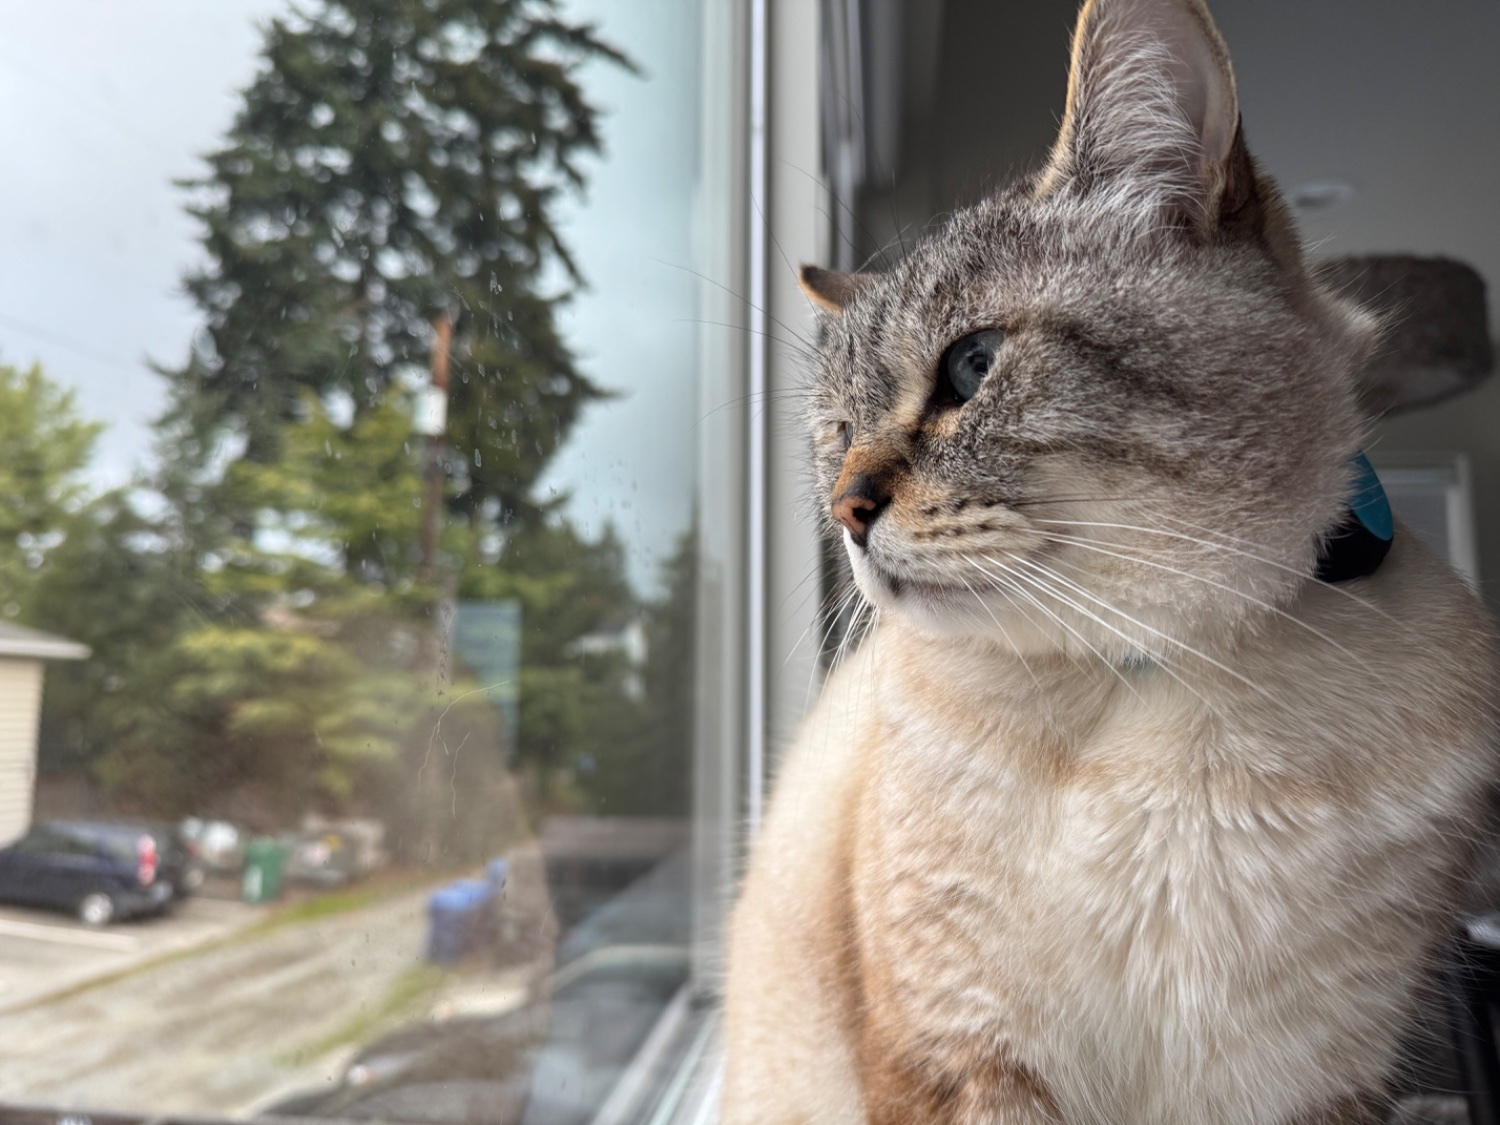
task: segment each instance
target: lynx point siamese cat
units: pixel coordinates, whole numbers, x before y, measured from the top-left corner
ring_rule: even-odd
[[[1492,637],[1483,612],[1457,579],[1390,517],[1360,447],[1354,374],[1378,342],[1378,324],[1318,286],[1275,189],[1245,150],[1227,52],[1200,0],[1090,0],[1079,17],[1062,133],[1043,171],[952,219],[888,273],[843,275],[806,268],[803,287],[823,312],[813,411],[817,487],[879,624],[834,674],[783,764],[730,930],[725,1125],[942,1122],[1017,1125],[1327,1125],[1378,1120],[1384,1080],[1426,967],[1451,925],[1496,763]]]

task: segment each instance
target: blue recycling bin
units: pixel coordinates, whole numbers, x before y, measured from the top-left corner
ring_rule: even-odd
[[[455,962],[482,946],[491,927],[492,906],[496,892],[494,885],[487,880],[464,879],[456,881],[432,893],[428,905],[429,920],[428,961],[441,964]]]
[[[497,858],[490,861],[486,866],[486,879],[493,887],[497,895],[503,892],[508,876],[508,861],[502,858]]]

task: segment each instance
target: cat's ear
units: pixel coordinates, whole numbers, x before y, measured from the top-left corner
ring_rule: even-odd
[[[842,313],[848,303],[866,283],[867,275],[859,273],[845,273],[827,270],[811,265],[804,265],[799,272],[799,284],[804,295],[817,307],[825,312]]]
[[[1228,52],[1202,0],[1086,0],[1075,31],[1066,112],[1061,132],[1040,183],[1040,195],[1062,190],[1105,192],[1117,205],[1134,210],[1147,222],[1200,228],[1243,219],[1257,189],[1255,173],[1241,136],[1235,83]]]

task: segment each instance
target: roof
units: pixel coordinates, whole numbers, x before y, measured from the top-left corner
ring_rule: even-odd
[[[0,621],[0,658],[29,658],[47,660],[86,660],[92,653],[87,646],[56,635]]]

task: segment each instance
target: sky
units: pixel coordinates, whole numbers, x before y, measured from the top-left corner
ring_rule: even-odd
[[[150,422],[164,406],[162,383],[148,364],[179,364],[200,321],[179,285],[184,273],[202,260],[176,179],[202,174],[201,156],[217,147],[256,68],[260,24],[290,9],[286,0],[71,0],[0,0],[0,136],[7,172],[0,190],[0,362],[24,365],[39,360],[53,379],[77,390],[80,413],[107,424],[91,474],[101,487],[125,483],[151,453]],[[581,76],[587,93],[604,112],[605,158],[595,162],[587,195],[566,205],[563,225],[589,286],[562,318],[583,370],[617,397],[590,410],[542,482],[545,492],[570,495],[569,514],[593,533],[612,520],[627,543],[632,577],[643,591],[655,586],[657,564],[688,521],[692,497],[692,427],[699,412],[691,367],[695,289],[689,233],[695,152],[695,30],[682,0],[568,0],[567,13],[600,22],[602,34],[636,61],[640,75],[594,63]]]
[[[0,0],[0,143],[7,156],[0,210],[0,360],[17,365],[39,360],[55,380],[76,388],[82,413],[109,424],[93,471],[102,483],[122,484],[150,447],[146,425],[162,406],[161,381],[147,367],[149,359],[173,365],[182,359],[197,323],[193,309],[180,292],[179,277],[198,258],[193,225],[182,210],[183,195],[171,180],[199,173],[198,155],[211,149],[232,118],[236,90],[254,75],[257,21],[283,6],[266,0],[152,0],[124,5],[101,0],[52,0],[45,4]]]

